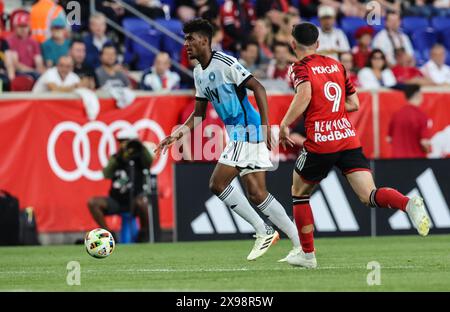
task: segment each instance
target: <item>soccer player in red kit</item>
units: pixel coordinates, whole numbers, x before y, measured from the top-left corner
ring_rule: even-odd
[[[291,66],[290,74],[295,91],[295,96],[280,126],[280,141],[282,145],[294,145],[289,136],[289,125],[304,113],[307,139],[304,144],[304,148],[296,162],[293,177],[292,193],[294,218],[298,229],[302,248],[292,250],[286,260],[290,264],[315,269],[317,263],[314,251],[313,225],[314,221],[309,199],[315,186],[328,175],[333,166],[337,166],[345,176],[361,201],[368,206],[389,208],[402,210],[408,214],[420,235],[427,236],[430,225],[430,220],[426,212],[422,198],[418,197],[409,198],[394,189],[385,187],[376,189],[368,161],[362,152],[361,144],[354,128],[347,116],[347,112],[357,111],[359,107],[359,100],[353,85],[346,76],[344,66],[334,59],[316,54],[318,46],[318,29],[312,23],[303,23],[295,26],[292,31],[293,40],[292,45],[297,57],[298,61]]]

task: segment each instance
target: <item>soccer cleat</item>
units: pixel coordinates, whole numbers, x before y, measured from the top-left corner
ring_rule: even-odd
[[[278,260],[278,262],[287,262],[288,258],[292,257],[300,253],[301,251],[301,247],[294,247],[288,254],[285,258]]]
[[[265,235],[257,234],[253,236],[257,239],[256,240],[253,249],[247,257],[247,260],[251,261],[256,259],[264,254],[268,250],[270,246],[274,244],[280,239],[279,234],[279,233],[272,228],[271,228],[267,230],[269,234]]]
[[[428,234],[431,222],[424,205],[423,200],[421,197],[416,196],[411,198],[408,202],[406,207],[406,211],[418,232],[421,236],[425,236]]]
[[[308,268],[316,268],[317,266],[317,261],[314,252],[308,253],[304,253],[302,249],[298,254],[292,256],[287,259],[287,262],[292,265],[297,266]]]

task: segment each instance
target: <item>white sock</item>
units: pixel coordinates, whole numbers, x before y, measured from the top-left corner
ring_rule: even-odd
[[[257,234],[266,234],[266,225],[264,221],[253,208],[250,204],[245,196],[231,185],[229,185],[218,197],[232,210],[253,226]]]
[[[292,242],[294,247],[300,247],[300,241],[298,231],[296,226],[288,216],[285,210],[281,204],[269,193],[268,197],[260,204],[257,207],[263,214],[267,216],[269,220],[288,236]]]

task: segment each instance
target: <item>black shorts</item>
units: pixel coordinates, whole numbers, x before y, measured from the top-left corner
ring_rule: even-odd
[[[336,165],[344,175],[348,174],[355,171],[371,171],[369,162],[362,152],[362,147],[354,149],[346,150],[334,153],[330,153],[322,154],[307,152],[306,149],[303,149],[295,164],[295,170],[300,176],[305,183],[314,184],[318,184],[322,179],[326,178],[330,170]]]
[[[131,211],[129,205],[130,204],[122,204],[118,201],[115,199],[111,197],[104,197],[107,203],[107,209],[104,211],[105,215],[114,215],[129,212]]]

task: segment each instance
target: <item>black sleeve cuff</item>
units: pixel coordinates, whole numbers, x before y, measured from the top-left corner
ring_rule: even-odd
[[[253,78],[253,75],[251,74],[243,80],[239,85],[238,88],[242,88],[240,87],[245,86],[246,82],[252,78]]]
[[[206,102],[210,101],[206,98],[198,97],[195,97],[196,102],[197,101]]]

